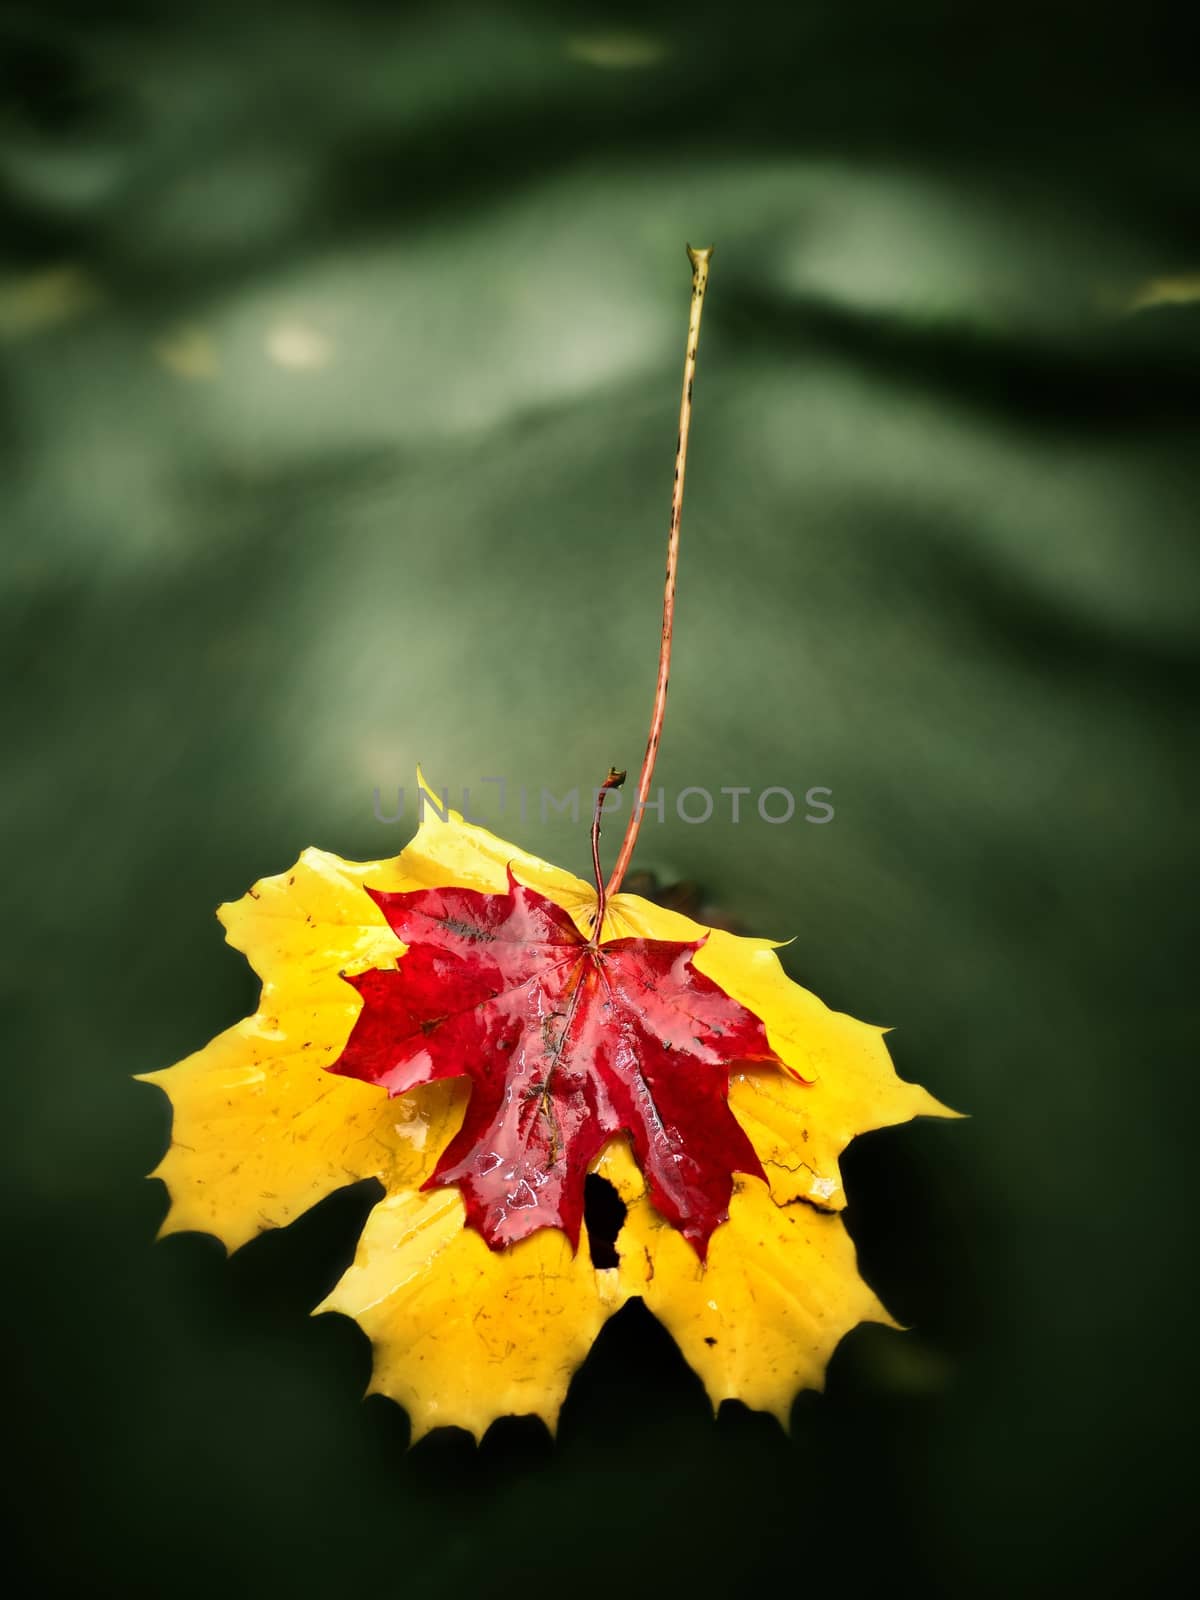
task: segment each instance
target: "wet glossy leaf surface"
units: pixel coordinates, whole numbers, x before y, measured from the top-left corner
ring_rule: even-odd
[[[751,1143],[728,1109],[728,1074],[740,1065],[776,1061],[760,1020],[734,1002],[691,964],[697,945],[625,938],[592,945],[559,906],[510,877],[507,895],[495,896],[451,888],[374,896],[406,951],[396,969],[366,972],[351,980],[364,1004],[342,1057],[329,1070],[401,1093],[419,1084],[468,1075],[473,1087],[463,1126],[442,1155],[427,1185],[457,1184],[465,1197],[468,1219],[496,1249],[546,1227],[560,1227],[576,1246],[583,1214],[584,1180],[596,1157],[615,1136],[628,1133],[657,1211],[682,1232],[703,1260],[713,1229],[727,1218],[734,1170],[764,1175]]]
[[[327,1193],[358,1178],[378,1177],[385,1194],[367,1217],[353,1262],[317,1309],[352,1316],[373,1342],[371,1389],[405,1406],[415,1437],[444,1424],[482,1435],[506,1414],[533,1413],[555,1430],[570,1383],[612,1313],[642,1298],[673,1334],[716,1409],[728,1398],[774,1413],[786,1427],[797,1389],[822,1387],[835,1347],[858,1322],[892,1320],[857,1271],[854,1247],[837,1213],[844,1203],[838,1156],[856,1133],[947,1109],[895,1074],[879,1030],[833,1012],[784,974],[772,943],[704,929],[677,912],[623,892],[609,899],[603,942],[590,946],[597,897],[589,885],[453,814],[427,823],[395,859],[358,864],[315,850],[219,912],[230,936],[264,980],[258,1012],[175,1066],[146,1075],[172,1099],[172,1143],[156,1171],[171,1196],[164,1234],[202,1228],[235,1249],[258,1234],[290,1224]],[[609,1184],[619,1211],[606,1251],[594,1250],[581,1214],[587,1182]]]

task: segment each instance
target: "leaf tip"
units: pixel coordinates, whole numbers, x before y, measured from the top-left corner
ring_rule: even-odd
[[[914,1105],[911,1117],[927,1117],[942,1120],[970,1120],[971,1114],[958,1110],[947,1105],[919,1084],[907,1084],[913,1093]]]

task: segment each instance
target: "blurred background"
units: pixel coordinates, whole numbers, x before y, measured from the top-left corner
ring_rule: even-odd
[[[4,6],[0,67],[0,336],[8,949],[4,969],[10,1505],[28,1593],[73,1584],[131,1595],[553,1593],[595,1574],[628,1593],[910,1586],[931,1594],[1153,1590],[1176,1566],[1192,1508],[1194,1008],[1193,781],[1200,555],[1196,537],[1200,244],[1195,237],[1195,67],[1173,13],[1151,2],[1106,19],[1092,5],[804,4],[499,5],[66,3]],[[521,846],[584,872],[585,826],[514,812],[513,788],[568,790],[640,761],[651,697],[688,286],[684,241],[716,246],[697,381],[672,694],[658,776],[664,786],[831,788],[832,823],[646,822],[638,861],[754,932],[788,940],[788,970],[834,1006],[888,1025],[899,1069],[972,1117],[869,1135],[846,1158],[851,1224],[865,1275],[911,1332],[859,1329],[835,1356],[826,1395],[798,1401],[791,1435],[734,1405],[712,1423],[698,1382],[640,1306],[611,1323],[572,1388],[556,1447],[531,1420],[498,1423],[481,1447],[445,1432],[408,1451],[405,1414],[379,1398],[360,1403],[370,1355],[352,1323],[305,1317],[348,1263],[373,1187],[350,1189],[227,1262],[207,1237],[152,1242],[166,1199],[149,1171],[169,1136],[166,1100],[129,1076],[171,1063],[254,1007],[255,985],[212,913],[312,843],[356,859],[393,855],[412,832],[414,764]]]

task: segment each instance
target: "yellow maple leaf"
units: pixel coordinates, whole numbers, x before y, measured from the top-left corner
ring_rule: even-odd
[[[553,1430],[571,1378],[609,1315],[639,1296],[672,1334],[716,1406],[730,1398],[786,1419],[798,1389],[820,1386],[835,1345],[860,1320],[892,1321],[857,1272],[854,1248],[838,1214],[845,1200],[837,1158],[855,1134],[921,1114],[952,1115],[922,1089],[897,1078],[879,1030],[832,1011],[784,974],[773,943],[708,929],[620,888],[636,842],[662,730],[669,670],[684,473],[702,305],[712,251],[688,249],[692,280],[655,703],[636,798],[613,873],[605,885],[598,850],[604,794],[626,777],[613,769],[598,795],[591,833],[595,888],[450,813],[429,818],[396,859],[357,864],[314,850],[218,914],[263,981],[259,1010],[174,1067],[145,1076],[166,1090],[175,1109],[172,1143],[158,1169],[172,1200],[163,1233],[201,1228],[235,1249],[265,1229],[282,1226],[343,1184],[376,1177],[386,1192],[368,1217],[354,1262],[318,1310],[351,1315],[372,1339],[372,1387],[408,1409],[414,1440],[436,1425],[456,1424],[478,1437],[500,1415],[534,1413]],[[584,1168],[610,1181],[627,1207],[611,1266],[593,1264],[585,1215],[577,1248]]]
[[[585,1236],[577,1250],[552,1227],[497,1252],[468,1226],[458,1189],[420,1189],[461,1122],[468,1094],[462,1079],[422,1085],[395,1099],[380,1087],[327,1072],[346,1044],[362,1002],[342,976],[394,965],[404,952],[367,889],[396,892],[452,886],[500,894],[511,869],[588,930],[597,905],[595,888],[450,813],[426,818],[412,842],[392,860],[355,864],[314,849],[219,912],[230,943],[245,954],[263,982],[258,1011],[173,1067],[144,1076],[167,1091],[175,1112],[170,1148],[153,1175],[164,1180],[172,1201],[162,1231],[203,1230],[235,1249],[266,1229],[285,1225],[332,1191],[359,1178],[379,1178],[386,1193],[367,1219],[355,1261],[317,1311],[338,1311],[357,1319],[374,1345],[373,1391],[388,1395],[409,1410],[414,1440],[436,1425],[457,1425],[480,1437],[494,1418],[515,1413],[537,1414],[553,1429],[569,1383],[607,1317],[638,1295],[670,1331],[716,1405],[732,1397],[785,1420],[798,1389],[821,1386],[826,1364],[841,1337],[861,1320],[892,1320],[856,1272],[854,1247],[836,1210],[845,1203],[837,1157],[854,1134],[922,1114],[951,1115],[925,1091],[896,1077],[879,1029],[834,1012],[786,976],[771,943],[711,930],[694,965],[764,1021],[772,1048],[806,1083],[769,1068],[734,1073],[729,1102],[760,1156],[767,1180],[738,1176],[727,1222],[715,1230],[706,1261],[653,1209],[624,1139],[609,1144],[592,1167],[615,1186],[629,1209],[617,1241],[618,1266],[593,1267]],[[707,930],[635,895],[618,894],[607,903],[605,935],[694,941]]]

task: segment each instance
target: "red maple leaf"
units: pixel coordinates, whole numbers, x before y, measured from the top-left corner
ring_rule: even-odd
[[[468,1076],[473,1088],[465,1119],[424,1187],[459,1185],[469,1221],[496,1251],[544,1227],[559,1227],[578,1245],[588,1168],[612,1137],[627,1132],[656,1209],[688,1238],[702,1260],[714,1228],[727,1219],[734,1170],[764,1177],[756,1152],[728,1106],[728,1074],[742,1062],[778,1063],[760,1020],[694,967],[693,956],[705,941],[679,942],[630,937],[599,943],[584,937],[563,909],[509,875],[508,893],[494,894],[454,887],[372,895],[407,950],[395,970],[370,970],[348,979],[364,1002],[345,1049],[330,1071],[386,1087],[393,1096],[435,1079]]]

